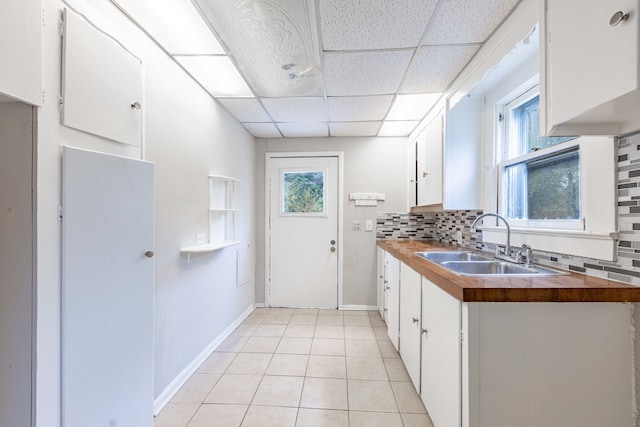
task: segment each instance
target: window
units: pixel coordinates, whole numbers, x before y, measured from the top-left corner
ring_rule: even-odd
[[[325,175],[323,171],[315,171],[293,172],[288,171],[283,173],[283,214],[304,215],[323,214],[325,211],[324,201],[325,191],[324,185]]]
[[[513,225],[531,227],[574,229],[582,229],[581,165],[580,144],[576,142],[576,137],[539,137],[539,99],[537,86],[504,105],[502,113],[504,128],[503,133],[502,161],[499,166],[501,182],[501,212]]]

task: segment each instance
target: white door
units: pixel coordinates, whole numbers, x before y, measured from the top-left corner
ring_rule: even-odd
[[[338,223],[339,161],[337,156],[326,157],[271,157],[269,164],[269,221],[268,254],[269,271],[267,300],[270,306],[287,307],[301,307],[338,308]]]
[[[153,164],[136,160],[65,147],[63,158],[63,207],[62,354],[62,414],[64,427],[108,426],[129,427],[153,427],[153,285],[154,263],[152,257],[154,241],[154,203]]]
[[[411,380],[418,393],[420,390],[421,343],[421,275],[403,263],[401,263],[400,270],[400,347],[399,351]]]
[[[385,272],[386,288],[386,293],[385,297],[387,313],[385,320],[387,324],[388,335],[396,350],[399,350],[399,327],[400,283],[400,261],[387,252],[385,252],[385,260],[386,268]]]

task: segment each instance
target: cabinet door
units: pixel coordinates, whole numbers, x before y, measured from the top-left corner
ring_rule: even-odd
[[[571,121],[576,125],[583,126],[572,130],[583,130],[589,134],[598,134],[596,127],[619,119],[615,116],[626,114],[619,109],[610,108],[581,117],[591,109],[604,105],[638,88],[638,65],[639,55],[638,35],[639,15],[638,0],[585,0],[578,2],[571,0],[547,0],[545,17],[546,47],[544,70],[546,87],[546,131],[555,134],[565,134],[561,131],[554,130],[554,126]],[[629,14],[629,19],[614,26],[609,21],[618,10]],[[609,134],[609,130],[603,128],[604,134]]]
[[[420,357],[421,345],[420,339],[421,331],[421,275],[402,262],[400,269],[400,354],[405,366],[414,385],[417,391],[420,392],[420,365],[421,361]]]
[[[441,204],[443,201],[443,117],[439,116],[427,126],[418,141],[418,205],[424,205]]]
[[[385,293],[385,252],[382,248],[377,248],[377,303],[380,315],[384,321],[385,315],[385,303],[384,299]]]
[[[421,396],[427,410],[435,426],[452,427],[461,427],[461,341],[460,337],[461,325],[461,302],[453,297],[425,278],[422,278],[422,351]]]
[[[387,324],[388,335],[396,350],[399,350],[399,299],[400,261],[393,257],[389,253],[385,252],[385,258],[386,270],[385,275],[387,291],[386,296],[386,307],[387,311],[385,320]]]
[[[417,205],[417,172],[418,168],[417,159],[417,141],[414,141],[409,144],[407,151],[407,206],[408,210]]]

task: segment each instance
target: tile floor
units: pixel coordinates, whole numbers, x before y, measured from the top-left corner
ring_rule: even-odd
[[[398,354],[388,339],[385,326],[377,311],[348,311],[305,309],[257,308],[217,349],[200,367],[156,418],[155,427],[275,426],[386,427],[433,426]]]

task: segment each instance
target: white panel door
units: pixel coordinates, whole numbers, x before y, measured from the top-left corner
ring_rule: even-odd
[[[270,306],[287,307],[301,307],[338,308],[338,218],[339,166],[338,157],[271,157],[269,167],[269,239],[268,244],[269,266],[269,287],[268,301]]]
[[[399,328],[400,282],[400,261],[385,251],[385,261],[386,267],[385,274],[387,293],[385,296],[387,312],[385,320],[387,324],[387,332],[390,339],[396,350],[399,350]]]
[[[129,427],[153,427],[153,285],[154,263],[152,258],[154,241],[154,172],[152,163],[65,147],[63,158],[63,209],[62,356],[62,414],[64,427],[108,426]]]
[[[421,275],[402,262],[400,268],[400,355],[416,390],[420,391],[421,339]]]

